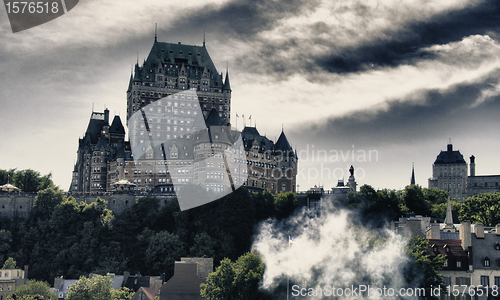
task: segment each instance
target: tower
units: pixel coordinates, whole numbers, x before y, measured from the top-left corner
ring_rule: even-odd
[[[191,90],[196,92],[198,101],[204,117],[207,117],[211,110],[215,109],[224,124],[230,124],[231,89],[227,70],[224,82],[222,74],[218,72],[205,46],[198,46],[158,42],[155,36],[155,41],[147,58],[140,67],[138,61],[134,69],[134,73],[131,77],[127,91],[127,125],[132,114],[144,107],[164,97],[172,95],[182,91]],[[179,109],[172,101],[171,106],[162,104],[169,110]]]
[[[453,150],[453,146],[450,142],[447,146],[446,151],[441,151],[437,157],[432,167],[432,176],[428,182],[428,188],[438,188],[449,192],[450,196],[460,201],[466,197],[467,173],[467,164],[464,159],[462,154],[457,150]]]

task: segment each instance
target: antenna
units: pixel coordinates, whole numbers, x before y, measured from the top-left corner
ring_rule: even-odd
[[[94,102],[92,102],[92,112],[94,112]]]

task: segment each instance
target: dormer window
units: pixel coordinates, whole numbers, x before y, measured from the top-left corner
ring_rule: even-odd
[[[490,260],[487,256],[483,261],[484,268],[485,267],[490,267]]]
[[[449,253],[450,251],[450,247],[447,245],[446,245],[442,248],[444,248],[446,253]]]
[[[495,245],[495,250],[500,250],[500,244],[497,242]]]
[[[433,251],[434,253],[438,253],[438,246],[436,245],[432,245]]]

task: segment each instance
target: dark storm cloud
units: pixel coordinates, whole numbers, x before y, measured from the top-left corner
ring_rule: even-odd
[[[316,20],[300,28],[286,28],[281,30],[296,30],[304,32],[303,36],[274,39],[261,38],[260,33],[271,31],[291,17],[300,15],[305,16],[319,8],[319,1],[305,1],[301,0],[285,1],[260,0],[256,1],[236,0],[220,5],[207,5],[195,10],[186,11],[178,16],[172,26],[166,29],[166,34],[171,38],[180,38],[187,33],[200,32],[205,29],[210,41],[215,40],[220,44],[242,41],[248,45],[250,52],[236,53],[232,63],[252,73],[272,74],[276,80],[285,79],[294,74],[304,74],[308,80],[316,80],[315,73],[325,71],[338,74],[357,72],[380,67],[392,67],[402,64],[413,64],[419,60],[433,58],[434,54],[421,49],[432,45],[445,44],[460,40],[464,37],[477,34],[488,34],[496,39],[500,28],[500,0],[487,0],[463,9],[455,9],[431,16],[423,21],[419,19],[390,27],[375,33],[373,38],[360,40],[352,44],[337,39],[338,30],[320,20]],[[345,28],[342,34],[355,39],[363,30],[367,30],[372,19],[370,8],[361,3],[336,10],[351,9],[356,16],[359,27]],[[390,13],[398,14],[397,10],[386,13],[390,23]],[[338,11],[331,11],[331,18],[335,18]],[[320,47],[321,51],[311,51],[316,46]]]
[[[500,112],[500,96],[496,95],[485,99],[482,103],[476,104],[477,99],[482,99],[484,90],[493,90],[500,82],[500,70],[496,70],[490,74],[479,83],[468,83],[458,84],[445,91],[435,89],[419,91],[405,99],[389,101],[386,109],[375,108],[360,110],[342,117],[331,118],[324,122],[313,124],[302,124],[290,134],[296,137],[306,137],[310,141],[320,144],[336,143],[345,144],[353,143],[367,145],[377,145],[392,144],[397,145],[417,143],[429,139],[440,137],[444,135],[462,136],[467,133],[481,134],[486,130],[500,126],[500,121],[497,116]]]
[[[284,18],[302,14],[318,5],[319,0],[257,0],[253,1],[243,0],[236,0],[220,5],[214,5],[212,4],[204,6],[195,11],[188,11],[185,15],[181,16],[172,31],[184,28],[205,28],[207,33],[216,35],[214,37],[222,41],[226,41],[231,38],[245,41],[251,39],[260,32],[271,29]]]
[[[474,7],[449,12],[436,15],[425,22],[416,22],[407,24],[404,29],[394,32],[387,32],[386,36],[390,36],[392,38],[381,40],[376,40],[355,47],[345,48],[317,59],[316,63],[327,71],[335,73],[357,72],[370,68],[382,66],[392,67],[404,63],[410,63],[414,60],[432,57],[432,55],[419,49],[436,44],[445,44],[459,40],[466,36],[478,34],[482,35],[487,34],[497,37],[500,27],[500,0],[487,0]]]

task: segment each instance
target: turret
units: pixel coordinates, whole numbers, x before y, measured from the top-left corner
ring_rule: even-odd
[[[470,158],[470,176],[473,177],[475,176],[475,158],[473,154]]]

